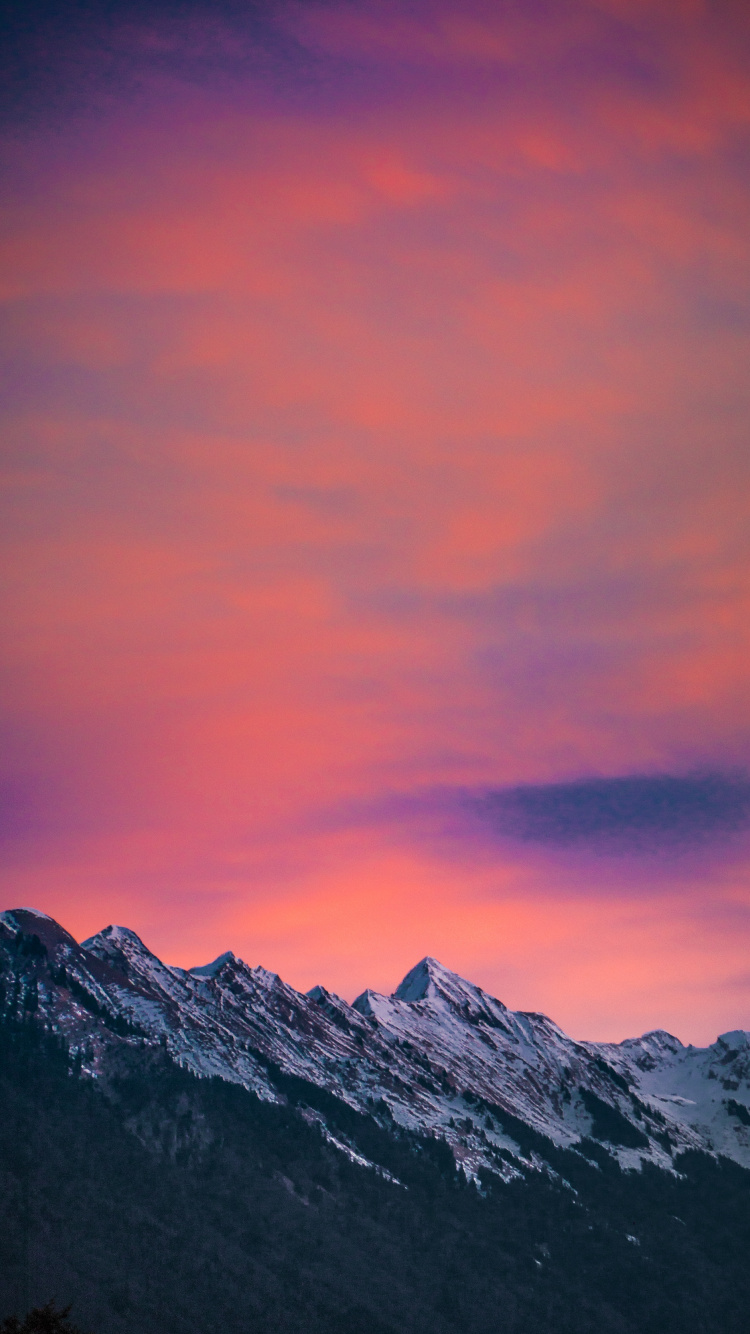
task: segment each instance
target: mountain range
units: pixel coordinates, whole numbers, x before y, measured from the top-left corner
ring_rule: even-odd
[[[741,1030],[724,1033],[709,1048],[688,1047],[662,1029],[615,1044],[574,1041],[544,1014],[514,1011],[429,957],[416,964],[390,997],[366,989],[351,1005],[320,985],[303,995],[261,966],[250,967],[229,951],[210,963],[187,970],[162,963],[129,928],[111,925],[79,944],[59,923],[31,908],[0,914],[0,1005],[5,1013],[32,1015],[41,1028],[62,1038],[84,1076],[100,1079],[114,1053],[159,1051],[191,1074],[239,1084],[267,1104],[286,1103],[285,1081],[292,1077],[322,1091],[381,1126],[444,1141],[466,1178],[479,1182],[484,1171],[509,1181],[531,1168],[550,1172],[545,1143],[585,1155],[598,1143],[623,1169],[672,1168],[675,1156],[694,1150],[750,1167],[750,1034]],[[338,1134],[321,1111],[309,1106],[304,1113],[339,1152],[388,1176],[382,1164],[369,1163],[356,1144]],[[529,1149],[529,1134],[538,1136],[537,1148]]]

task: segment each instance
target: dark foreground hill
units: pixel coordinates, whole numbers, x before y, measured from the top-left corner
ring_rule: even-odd
[[[481,1170],[479,1189],[463,1175],[444,1141],[378,1123],[318,1086],[273,1070],[284,1101],[269,1104],[241,1086],[218,1079],[199,1079],[147,1044],[111,1048],[96,1080],[86,1077],[59,1037],[43,1032],[32,1013],[5,1022],[0,1030],[0,1197],[0,1316],[53,1298],[94,1334],[394,1334],[666,1334],[745,1334],[750,1303],[750,1173],[731,1160],[692,1151],[675,1158],[672,1173],[647,1163],[640,1172],[622,1170],[616,1158],[591,1140],[581,1153],[554,1145],[529,1128],[511,1126],[530,1165],[539,1154],[553,1173],[529,1167],[509,1180]],[[383,1170],[358,1164],[356,1154]]]

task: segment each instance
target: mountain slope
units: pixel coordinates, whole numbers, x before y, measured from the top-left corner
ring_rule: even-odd
[[[271,1103],[225,1080],[198,1078],[172,1062],[162,1047],[114,1044],[102,1053],[97,1080],[76,1073],[76,1060],[27,1016],[0,1024],[0,1316],[52,1298],[72,1306],[76,1322],[94,1334],[389,1334],[665,1334],[745,1334],[750,1294],[746,1241],[750,1227],[748,1173],[731,1162],[689,1152],[675,1161],[679,1171],[624,1172],[604,1150],[599,1167],[572,1151],[546,1146],[557,1176],[525,1166],[510,1183],[484,1172],[481,1194],[454,1165],[445,1144],[394,1128],[386,1130],[315,1085],[293,1076],[278,1076],[285,1101]],[[309,1112],[322,1111],[330,1132],[391,1169],[390,1178],[362,1167],[335,1147]]]

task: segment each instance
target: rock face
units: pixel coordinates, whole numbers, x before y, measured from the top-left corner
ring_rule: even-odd
[[[445,1139],[469,1176],[483,1166],[506,1177],[515,1175],[514,1160],[529,1162],[529,1149],[520,1147],[524,1126],[565,1148],[599,1141],[626,1166],[639,1167],[644,1159],[668,1168],[672,1154],[690,1148],[725,1155],[750,1168],[750,1034],[739,1030],[723,1035],[708,1049],[687,1048],[663,1030],[617,1044],[574,1042],[545,1015],[514,1011],[428,957],[415,965],[391,997],[367,990],[350,1005],[320,986],[303,996],[263,967],[249,967],[229,951],[210,964],[187,971],[164,965],[130,929],[111,925],[81,944],[51,918],[27,908],[0,914],[0,1007],[6,1015],[30,1014],[80,1055],[84,1071],[96,1078],[111,1047],[164,1047],[174,1061],[196,1073],[242,1084],[266,1101],[281,1101],[280,1075],[294,1076],[318,1086],[379,1121]]]

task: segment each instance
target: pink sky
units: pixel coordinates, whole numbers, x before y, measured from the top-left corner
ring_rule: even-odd
[[[750,24],[743,6],[605,1],[559,5],[360,4],[276,7],[259,37],[216,8],[181,19],[133,14],[107,35],[108,75],[97,82],[101,32],[58,37],[59,70],[31,87],[29,106],[5,126],[0,289],[7,375],[3,424],[3,907],[32,903],[82,937],[114,920],[133,927],[166,961],[191,966],[229,948],[305,989],[318,981],[350,998],[368,984],[389,991],[428,952],[514,1006],[546,1011],[576,1036],[616,1039],[660,1025],[695,1043],[750,1022],[750,854],[745,819],[712,806],[696,839],[688,806],[633,834],[513,835],[473,816],[471,801],[523,785],[544,795],[584,778],[673,777],[689,785],[707,773],[745,784],[750,716],[749,412]]]

